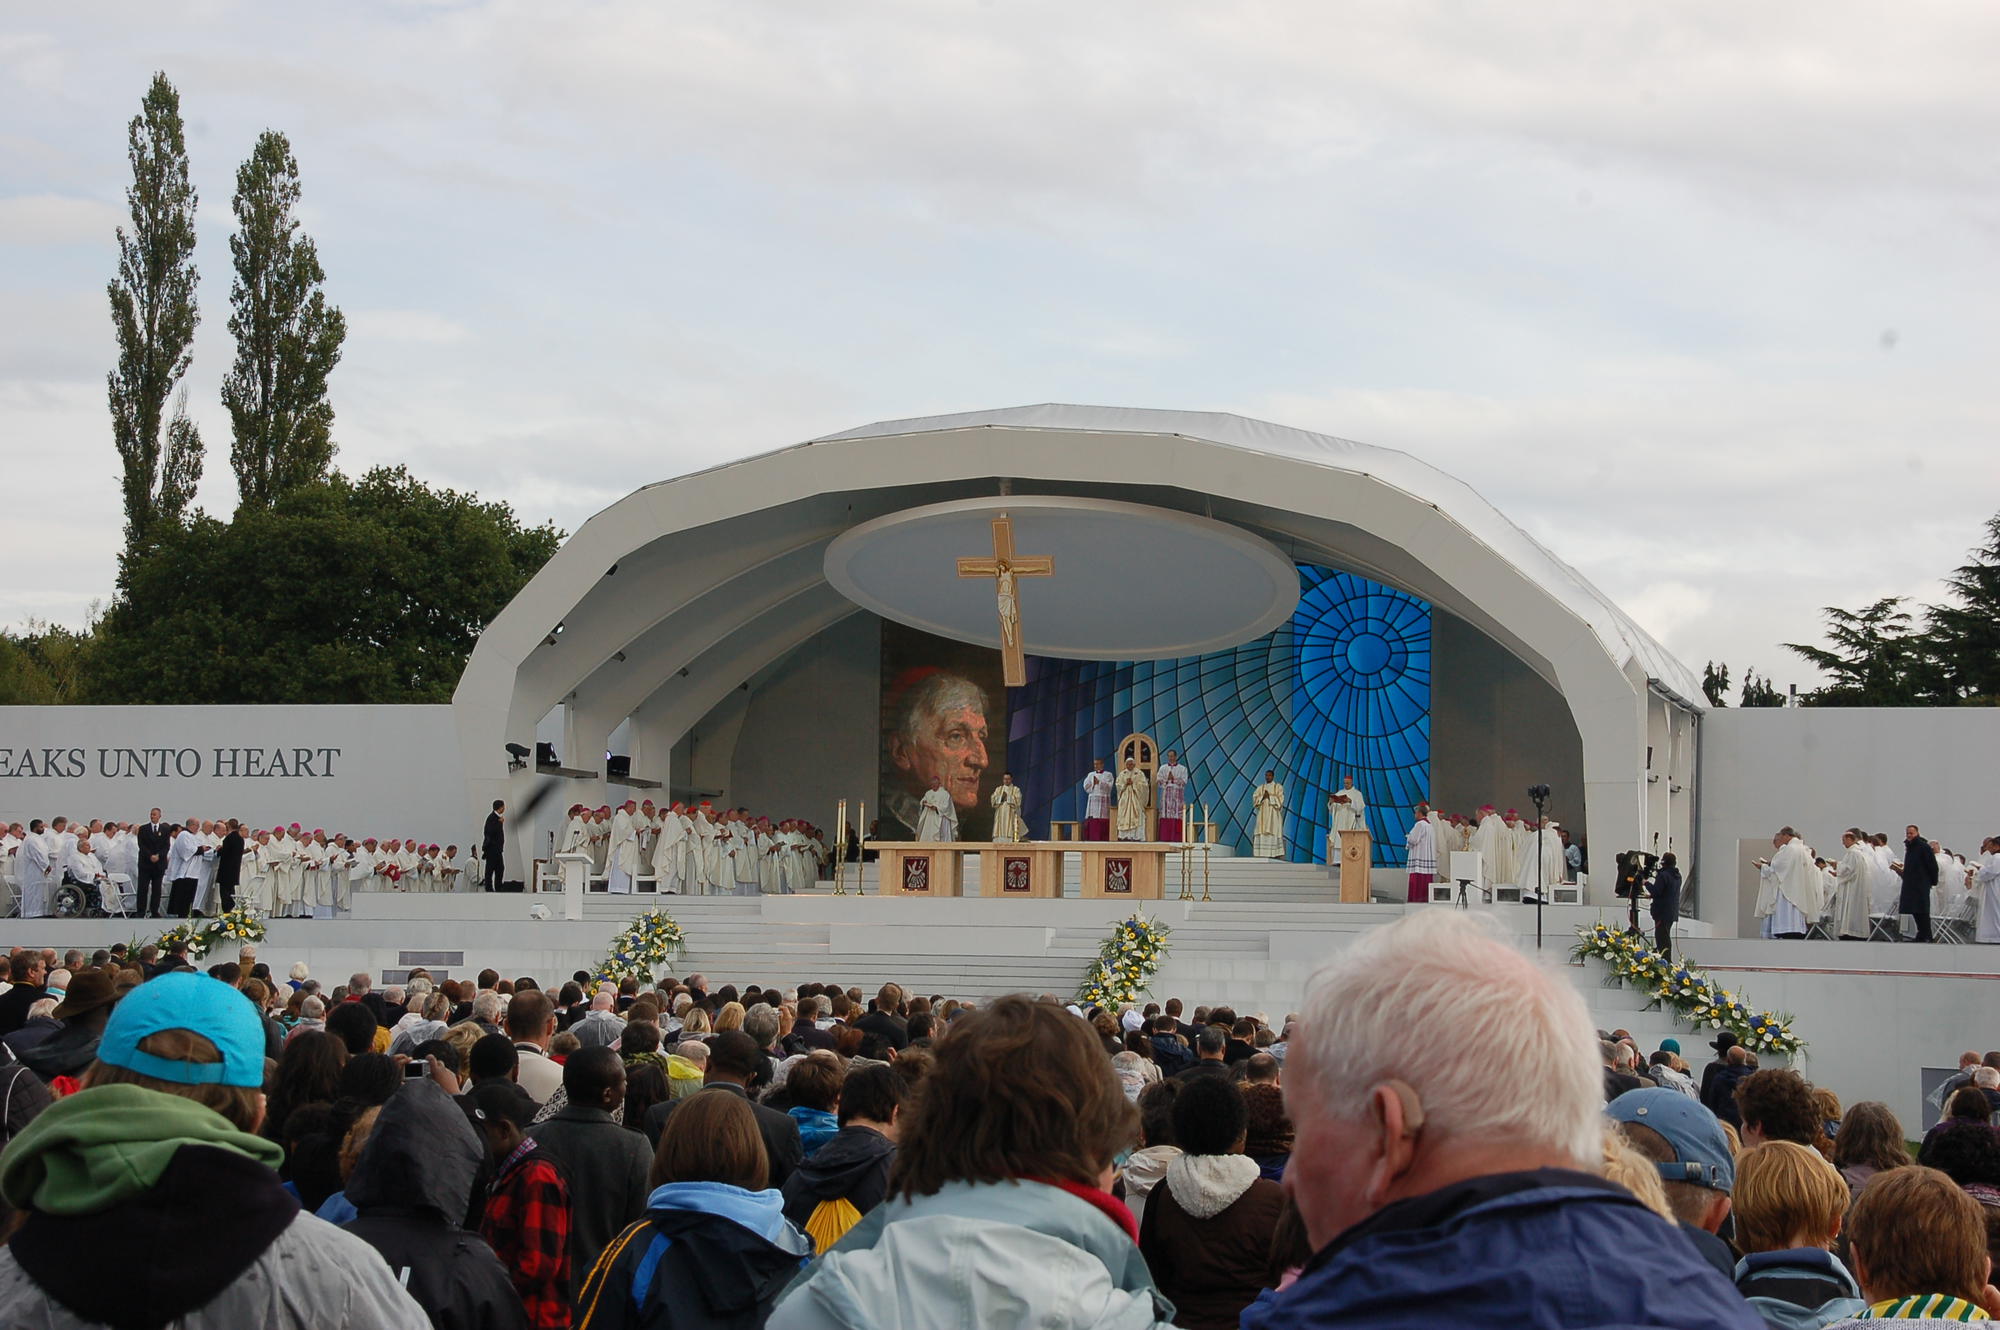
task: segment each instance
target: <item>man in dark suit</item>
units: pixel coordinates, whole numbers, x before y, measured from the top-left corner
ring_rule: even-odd
[[[505,836],[503,816],[505,811],[504,801],[495,800],[484,826],[482,843],[483,889],[490,892],[498,890],[503,876]]]
[[[228,819],[226,833],[218,849],[216,881],[223,910],[227,912],[235,909],[235,892],[240,883],[242,861],[245,851],[245,842],[238,819]]]
[[[1912,942],[1928,943],[1933,941],[1931,926],[1931,898],[1939,879],[1937,859],[1928,841],[1923,838],[1918,826],[1907,825],[1905,848],[1902,866],[1902,884],[1899,912],[1913,917],[1917,929]]]
[[[865,1033],[878,1035],[892,1047],[900,1051],[908,1046],[907,1022],[896,1013],[904,1000],[904,995],[899,986],[892,983],[883,986],[869,1012],[852,1023]]]
[[[732,1093],[748,1099],[769,1158],[771,1187],[779,1189],[804,1158],[798,1123],[787,1114],[750,1100],[747,1085],[760,1069],[764,1056],[753,1038],[739,1030],[727,1030],[713,1038],[701,1093]],[[656,1149],[668,1117],[682,1100],[669,1100],[649,1108],[641,1126]]]
[[[158,917],[161,905],[161,897],[171,835],[169,826],[162,821],[160,808],[152,808],[148,822],[137,828],[138,858],[138,911],[142,917]]]

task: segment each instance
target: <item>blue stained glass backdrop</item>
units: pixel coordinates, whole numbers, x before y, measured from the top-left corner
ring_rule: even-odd
[[[1299,566],[1302,598],[1292,618],[1271,634],[1233,649],[1168,661],[1102,662],[1029,657],[1026,686],[1009,690],[1007,761],[1023,791],[1031,835],[1046,835],[1048,821],[1082,818],[1080,783],[1094,756],[1111,760],[1116,744],[1131,732],[1149,733],[1162,750],[1176,748],[1190,771],[1190,801],[1195,811],[1207,803],[1221,841],[1248,855],[1252,831],[1251,796],[1267,769],[1275,769],[1286,789],[1285,842],[1289,860],[1324,862],[1329,823],[1327,800],[1347,771],[1365,797],[1377,865],[1401,865],[1409,810],[1429,793],[1431,608],[1427,602],[1355,575],[1315,566]]]

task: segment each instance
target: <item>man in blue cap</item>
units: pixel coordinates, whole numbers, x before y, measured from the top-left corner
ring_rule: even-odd
[[[1657,1164],[1669,1203],[1682,1229],[1702,1256],[1733,1280],[1736,1257],[1717,1232],[1730,1213],[1735,1166],[1726,1135],[1712,1112],[1674,1089],[1654,1088],[1631,1091],[1611,1101],[1605,1110],[1634,1148]]]
[[[144,984],[117,1002],[79,1092],[57,1102],[20,1133],[0,1156],[0,1194],[26,1218],[0,1254],[0,1324],[70,1329],[104,1324],[202,1327],[293,1326],[427,1330],[429,1319],[396,1281],[380,1256],[359,1239],[302,1211],[272,1171],[283,1156],[279,1146],[256,1135],[265,1111],[263,1022],[251,1002],[232,986],[190,973],[171,973]]]

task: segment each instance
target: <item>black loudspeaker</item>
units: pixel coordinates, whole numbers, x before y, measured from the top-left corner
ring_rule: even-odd
[[[618,781],[630,778],[630,757],[623,755],[608,755],[606,761],[606,776],[608,780]]]
[[[499,884],[498,891],[505,893],[523,893],[525,889],[524,881],[518,880],[504,880]]]
[[[536,763],[540,766],[556,766],[560,765],[556,751],[552,743],[544,742],[536,742]]]

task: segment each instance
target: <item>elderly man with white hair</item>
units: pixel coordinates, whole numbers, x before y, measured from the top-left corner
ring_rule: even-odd
[[[1585,1004],[1569,982],[1508,944],[1488,919],[1454,911],[1422,912],[1364,936],[1317,976],[1286,1063],[1283,1095],[1297,1135],[1284,1184],[1293,1195],[1315,1254],[1290,1288],[1264,1294],[1242,1315],[1242,1330],[1348,1326],[1382,1328],[1648,1326],[1758,1330],[1764,1323],[1724,1277],[1630,1191],[1593,1173],[1605,1128],[1596,1040]],[[1502,1078],[1468,1074],[1462,1049],[1521,1074]]]

